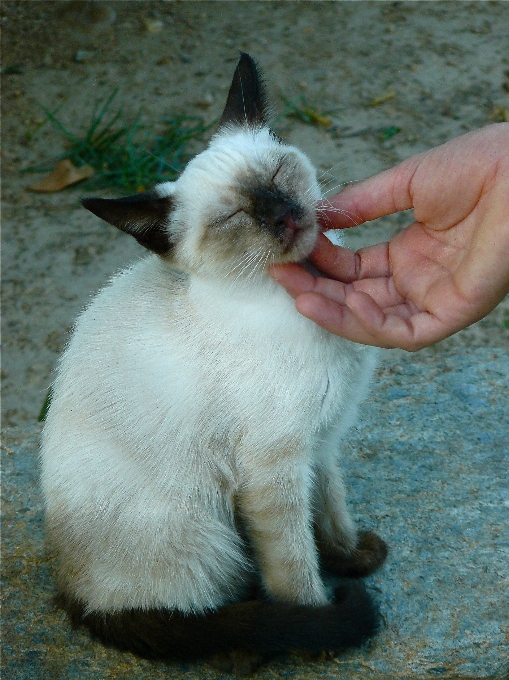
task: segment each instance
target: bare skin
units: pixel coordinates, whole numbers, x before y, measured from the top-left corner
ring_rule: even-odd
[[[352,214],[358,224],[403,210],[413,209],[415,221],[389,241],[355,251],[333,245],[322,234],[310,259],[324,276],[315,277],[297,264],[276,265],[269,272],[295,299],[298,311],[331,332],[359,343],[415,351],[440,341],[484,317],[509,293],[509,123],[499,123],[461,136],[445,144],[410,158],[400,164],[369,179],[349,186],[321,207],[323,229],[340,229],[352,226]]]

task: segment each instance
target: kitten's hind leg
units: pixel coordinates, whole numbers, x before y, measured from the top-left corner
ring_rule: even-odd
[[[386,543],[375,533],[371,531],[359,531],[356,545],[351,552],[347,554],[330,551],[326,548],[321,551],[322,566],[326,569],[339,576],[354,578],[363,577],[368,575],[375,571],[384,563],[388,553],[388,548]]]
[[[346,493],[336,462],[330,458],[321,461],[316,470],[315,487],[315,536],[320,553],[322,566],[337,575],[348,577],[365,577],[380,567],[386,559],[388,552],[387,544],[372,531],[356,531],[346,505]]]

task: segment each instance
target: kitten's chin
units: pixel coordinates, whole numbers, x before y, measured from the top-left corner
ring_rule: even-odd
[[[294,221],[292,221],[291,225],[286,227],[281,240],[282,248],[284,253],[288,253],[298,244],[299,240],[303,237],[303,233],[306,229],[298,227]]]
[[[281,255],[277,259],[277,263],[301,262],[307,259],[315,247],[319,232],[318,228],[312,229],[295,226],[295,228],[287,231],[283,236]]]

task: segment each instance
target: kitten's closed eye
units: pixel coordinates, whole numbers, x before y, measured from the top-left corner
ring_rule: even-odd
[[[239,208],[239,209],[225,217],[224,220],[225,222],[231,219],[240,213],[245,213],[245,211],[243,209]]]
[[[281,161],[278,166],[273,176],[272,175],[271,183],[274,183],[277,176],[283,166],[283,162]]]

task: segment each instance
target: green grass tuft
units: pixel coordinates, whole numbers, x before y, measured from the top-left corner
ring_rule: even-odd
[[[393,125],[383,129],[380,136],[380,141],[386,141],[390,139],[400,132],[401,132],[401,128]]]
[[[52,386],[48,390],[44,401],[38,416],[37,419],[38,422],[44,422],[46,419],[52,399],[53,393]]]
[[[25,172],[39,172],[51,170],[60,159],[68,158],[78,167],[87,164],[93,167],[97,174],[85,183],[87,187],[103,188],[107,187],[132,192],[141,191],[159,182],[176,179],[182,171],[190,157],[188,147],[189,141],[202,139],[210,126],[206,126],[201,118],[176,114],[157,122],[161,132],[155,133],[140,122],[140,115],[131,123],[122,123],[122,108],[110,114],[110,107],[117,93],[116,89],[107,99],[97,102],[87,129],[82,135],[71,133],[50,110],[41,105],[47,120],[66,141],[68,149],[54,160],[51,165],[29,167]]]
[[[323,127],[327,128],[332,126],[332,122],[327,113],[320,112],[310,105],[307,102],[304,96],[300,96],[297,100],[290,101],[281,95],[281,99],[285,104],[287,108],[285,112],[283,112],[282,116],[292,117],[308,125]]]

